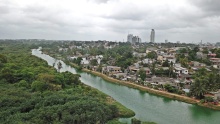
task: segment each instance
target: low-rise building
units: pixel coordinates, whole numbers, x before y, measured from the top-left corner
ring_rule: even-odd
[[[89,65],[90,61],[88,60],[86,59],[88,58],[82,58],[81,63],[79,64],[85,65]]]
[[[179,64],[175,64],[173,72],[174,72],[179,76],[182,74],[188,74],[188,69],[186,68],[181,67]]]
[[[110,75],[122,72],[121,69],[121,67],[115,66],[105,66],[107,67],[102,67],[102,73],[108,73]]]

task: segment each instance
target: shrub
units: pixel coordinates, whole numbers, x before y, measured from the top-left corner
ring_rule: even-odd
[[[203,99],[199,101],[201,102],[199,103],[205,103],[205,100]]]
[[[18,85],[19,87],[23,87],[28,88],[29,86],[28,82],[24,80],[21,80]]]
[[[31,85],[31,89],[34,91],[41,91],[41,92],[47,89],[47,87],[46,83],[38,81],[34,81]]]
[[[213,102],[215,100],[211,97],[205,97],[205,101],[208,102]]]

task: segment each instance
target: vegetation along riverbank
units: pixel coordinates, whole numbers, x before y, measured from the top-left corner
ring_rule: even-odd
[[[31,55],[30,51],[34,46],[20,42],[2,42],[0,44],[0,95],[1,93],[0,102],[0,123],[37,123],[41,124],[46,123],[106,123],[110,120],[121,117],[130,117],[134,116],[134,112],[128,109],[110,97],[103,93],[82,83],[79,79],[80,75],[67,72],[60,73],[55,69],[47,64],[47,62],[37,57]]]

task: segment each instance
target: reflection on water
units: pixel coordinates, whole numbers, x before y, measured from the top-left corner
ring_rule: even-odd
[[[132,110],[137,114],[134,116],[142,121],[151,121],[155,122],[159,124],[219,124],[220,120],[220,112],[209,109],[195,105],[193,105],[162,97],[154,95],[138,90],[130,88],[120,85],[108,82],[99,77],[79,71],[77,71],[73,68],[72,68],[61,61],[63,67],[60,71],[68,71],[73,73],[77,73],[81,75],[81,81],[86,84],[99,90],[107,94],[112,97],[116,100]],[[41,54],[41,52],[37,50],[32,50],[32,54],[46,60],[51,67],[55,61],[56,64],[59,60],[56,61],[51,57],[47,55]],[[130,122],[130,120],[121,119],[119,120]],[[54,67],[57,68],[57,66]]]

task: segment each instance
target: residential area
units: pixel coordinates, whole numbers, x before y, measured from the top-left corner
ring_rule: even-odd
[[[154,43],[137,43],[101,41],[82,42],[78,42],[61,42],[62,45],[54,43],[54,49],[49,49],[45,48],[43,51],[64,60],[68,63],[74,63],[83,68],[99,72],[113,78],[120,80],[134,83],[140,85],[158,90],[179,94],[205,100],[204,102],[209,101],[215,102],[215,105],[220,99],[220,78],[219,74],[220,62],[220,49],[218,48],[218,44],[198,44],[162,43],[158,44]]]

